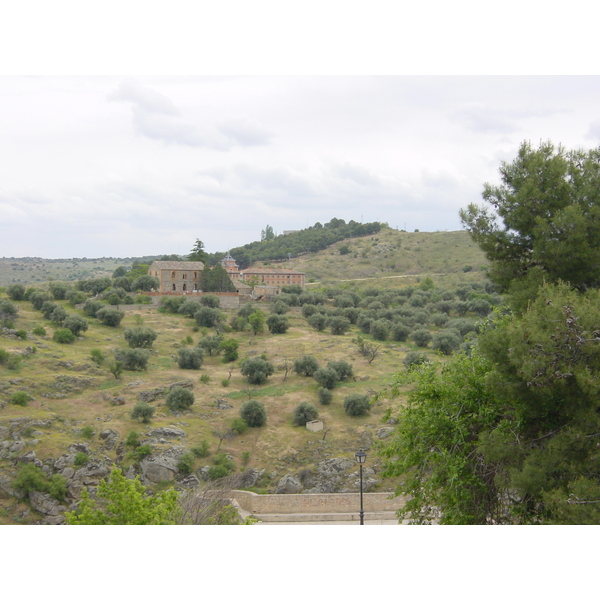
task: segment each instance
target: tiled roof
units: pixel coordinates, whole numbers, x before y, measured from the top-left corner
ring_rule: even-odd
[[[204,270],[204,263],[197,261],[155,261],[150,265],[149,270],[184,270],[188,271],[193,270]]]

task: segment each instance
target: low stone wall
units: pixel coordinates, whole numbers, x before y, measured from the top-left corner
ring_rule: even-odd
[[[240,302],[240,295],[236,292],[212,292],[208,293],[200,292],[147,292],[146,295],[150,296],[154,306],[159,305],[161,297],[166,296],[185,296],[186,300],[200,301],[201,298],[205,295],[213,295],[218,297],[220,301],[220,307],[224,309],[235,309],[239,308]]]
[[[231,494],[243,510],[255,515],[266,514],[295,514],[299,513],[308,514],[337,513],[341,514],[358,512],[360,502],[359,493],[311,494],[270,494],[266,495],[245,491],[235,490]],[[395,512],[404,505],[405,499],[401,497],[390,498],[390,493],[364,493],[363,498],[364,512]]]

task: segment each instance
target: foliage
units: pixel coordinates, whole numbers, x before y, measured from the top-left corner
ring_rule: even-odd
[[[208,440],[202,439],[197,447],[191,447],[191,452],[198,458],[202,458],[207,457],[210,453],[210,446]]]
[[[452,329],[441,331],[433,335],[432,349],[440,352],[445,355],[449,355],[458,350],[462,341],[462,337],[459,331]]]
[[[135,430],[134,432],[133,430],[129,432],[127,437],[125,441],[125,445],[134,448],[139,447],[141,444],[139,437],[139,435]]]
[[[65,517],[68,525],[150,525],[175,524],[174,513],[177,503],[178,494],[175,490],[170,490],[150,496],[145,495],[145,488],[140,482],[138,477],[132,480],[126,479],[118,468],[113,468],[108,480],[102,480],[98,486],[97,499],[91,499],[87,492],[82,492],[82,500],[77,510],[73,512],[66,512]]]
[[[370,403],[367,395],[362,395],[357,392],[346,397],[343,404],[345,412],[350,416],[364,416],[370,409]]]
[[[88,330],[88,324],[87,320],[82,317],[78,315],[69,315],[62,323],[63,327],[69,330],[76,336],[80,335],[80,333]]]
[[[216,355],[220,354],[222,350],[222,346],[223,338],[219,333],[215,335],[205,336],[200,339],[197,345],[197,347],[210,356]]]
[[[342,359],[338,361],[329,361],[326,367],[333,369],[338,374],[339,381],[343,381],[349,379],[353,377],[353,366],[346,361]]]
[[[379,319],[372,322],[370,328],[370,333],[376,341],[384,341],[387,339],[390,332],[390,322],[384,319]]]
[[[226,454],[220,453],[213,456],[213,463],[215,464],[208,469],[208,475],[209,479],[214,480],[219,479],[225,477],[235,470],[235,466],[232,461],[228,458]]]
[[[411,370],[413,368],[430,362],[426,354],[422,352],[408,352],[403,361],[403,363],[407,370]]]
[[[264,404],[256,400],[248,400],[241,405],[240,412],[241,418],[247,423],[249,427],[261,427],[266,423],[267,417]]]
[[[187,257],[188,261],[196,261],[200,262],[207,263],[208,256],[204,249],[204,243],[197,238],[192,249]]]
[[[289,323],[286,317],[278,314],[270,314],[266,319],[266,323],[269,330],[273,334],[284,334],[289,327]]]
[[[333,397],[332,391],[328,389],[323,387],[318,387],[318,396],[319,402],[323,405],[327,405],[331,404]]]
[[[63,344],[67,344],[72,343],[76,340],[76,336],[74,335],[70,329],[61,328],[56,330],[53,335],[53,341]]]
[[[253,358],[248,358],[241,362],[241,372],[242,376],[246,377],[249,383],[256,385],[263,384],[267,379],[270,376],[274,373],[274,365],[269,361],[259,357],[251,357]]]
[[[105,357],[101,350],[97,348],[93,348],[90,353],[91,357],[91,360],[97,364],[97,365],[101,365],[104,361]]]
[[[41,326],[36,326],[32,331],[33,334],[37,336],[43,337],[46,336],[47,332],[45,328]]]
[[[248,317],[248,321],[252,330],[255,335],[264,331],[265,317],[264,313],[259,309],[254,312]]]
[[[24,299],[25,295],[25,287],[21,284],[11,284],[7,289],[7,293],[10,299],[14,301],[20,301]]]
[[[195,457],[193,453],[190,451],[184,453],[180,458],[177,464],[177,468],[179,472],[184,475],[188,475],[188,474],[192,473],[193,469],[194,461]]]
[[[8,326],[17,316],[18,311],[17,307],[8,300],[0,299],[0,324],[4,326]]]
[[[53,297],[49,293],[41,291],[36,291],[29,296],[29,300],[32,305],[36,310],[40,310],[44,302],[51,301]]]
[[[189,409],[194,403],[194,395],[189,389],[178,386],[174,386],[169,392],[166,397],[166,406],[173,411],[179,411]]]
[[[196,322],[198,326],[203,327],[208,327],[215,328],[219,326],[222,319],[222,314],[218,309],[212,308],[205,306],[201,306],[195,314],[194,317]]]
[[[351,325],[350,320],[345,317],[337,316],[332,316],[326,321],[326,326],[330,328],[332,335],[344,335],[349,329]]]
[[[248,425],[244,419],[240,418],[234,418],[231,423],[230,429],[239,435],[243,434],[248,429]]]
[[[235,292],[236,289],[225,268],[219,263],[211,268],[206,268],[201,272],[200,279],[200,287],[203,292]]]
[[[147,291],[147,292],[160,289],[160,284],[159,280],[155,277],[148,275],[142,275],[134,280],[131,285],[131,291]]]
[[[204,357],[204,350],[200,347],[189,349],[182,348],[178,349],[177,363],[181,369],[192,369],[196,370],[201,368]]]
[[[412,342],[417,346],[423,348],[427,347],[431,341],[433,336],[428,329],[423,328],[419,328],[412,332],[409,337]]]
[[[317,359],[311,355],[304,355],[304,356],[295,360],[293,366],[294,370],[297,374],[302,375],[306,377],[312,377],[319,366]]]
[[[318,412],[315,406],[308,402],[304,401],[296,406],[293,412],[293,424],[297,426],[304,426],[307,422],[311,421],[316,420],[318,416]]]
[[[105,305],[99,300],[87,299],[83,307],[83,310],[86,315],[92,317],[96,317],[98,311],[102,309]]]
[[[127,327],[124,330],[124,337],[130,348],[150,348],[158,335],[156,331],[149,327],[135,327],[131,328]]]
[[[115,349],[114,352],[115,360],[122,365],[123,370],[136,371],[142,371],[147,369],[148,363],[150,357],[150,353],[147,349],[133,348],[128,348],[124,349]]]
[[[27,406],[28,402],[32,399],[28,393],[24,391],[18,391],[13,393],[10,397],[10,403],[20,406]]]
[[[340,379],[337,371],[329,366],[327,367],[321,367],[316,370],[313,375],[313,378],[318,382],[321,387],[328,389],[333,389],[339,381]]]
[[[533,279],[541,282],[540,273],[545,281],[552,283],[562,280],[579,289],[600,286],[600,171],[598,167],[600,149],[568,151],[549,142],[540,143],[537,149],[525,141],[520,147],[517,156],[512,163],[502,162],[500,169],[501,184],[497,186],[485,184],[482,198],[493,210],[471,204],[460,213],[463,224],[491,262],[489,276],[504,291],[530,285]],[[520,309],[526,309],[526,303],[520,305]]]
[[[21,466],[15,478],[11,483],[12,488],[27,496],[34,491],[48,494],[57,500],[62,501],[66,497],[67,489],[66,479],[61,474],[55,474],[49,477],[38,467],[31,463],[28,463]]]
[[[223,362],[227,363],[232,362],[237,360],[239,356],[238,351],[239,346],[239,342],[232,338],[224,340],[220,343],[220,348],[223,352]]]
[[[143,423],[149,423],[154,415],[155,409],[154,407],[146,402],[137,402],[134,407],[131,414],[132,419],[139,420]]]
[[[75,466],[82,466],[88,463],[89,461],[89,456],[84,452],[77,452],[74,463]]]
[[[95,315],[103,324],[112,327],[117,327],[120,325],[121,321],[125,315],[125,313],[117,309],[109,307],[104,307],[97,311]]]
[[[261,231],[261,241],[267,241],[271,240],[275,238],[275,234],[272,226],[267,224],[264,230]]]
[[[81,430],[82,437],[86,439],[91,439],[93,436],[95,432],[92,426],[86,425]]]
[[[359,353],[367,359],[368,364],[371,364],[378,355],[381,346],[379,345],[373,344],[367,341],[363,337],[359,336],[355,338],[354,337],[353,341],[356,345],[358,349]]]

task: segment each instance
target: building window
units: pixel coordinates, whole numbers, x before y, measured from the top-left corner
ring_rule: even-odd
[[[172,286],[172,291],[176,291],[176,284],[173,283]]]
[[[171,274],[171,278],[174,279],[176,278],[176,273],[174,270]]]
[[[187,287],[185,283],[183,285],[183,291],[187,291]]]

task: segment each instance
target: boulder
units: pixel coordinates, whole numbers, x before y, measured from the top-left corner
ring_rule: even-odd
[[[178,459],[171,456],[160,455],[155,457],[149,457],[143,460],[140,464],[143,478],[148,481],[154,483],[158,483],[164,481],[173,481],[176,477],[178,470],[177,465]]]
[[[382,427],[377,430],[376,436],[380,439],[384,439],[390,436],[393,432],[395,428],[393,427]]]
[[[160,427],[152,430],[147,433],[147,437],[170,438],[185,437],[186,433],[181,429],[173,427]]]
[[[65,506],[61,505],[59,501],[51,497],[49,494],[35,491],[31,491],[29,494],[29,498],[32,508],[48,516],[57,516],[61,514],[66,510]]]
[[[277,494],[295,494],[300,493],[303,487],[302,483],[295,477],[290,474],[287,474],[278,481],[275,492]]]

